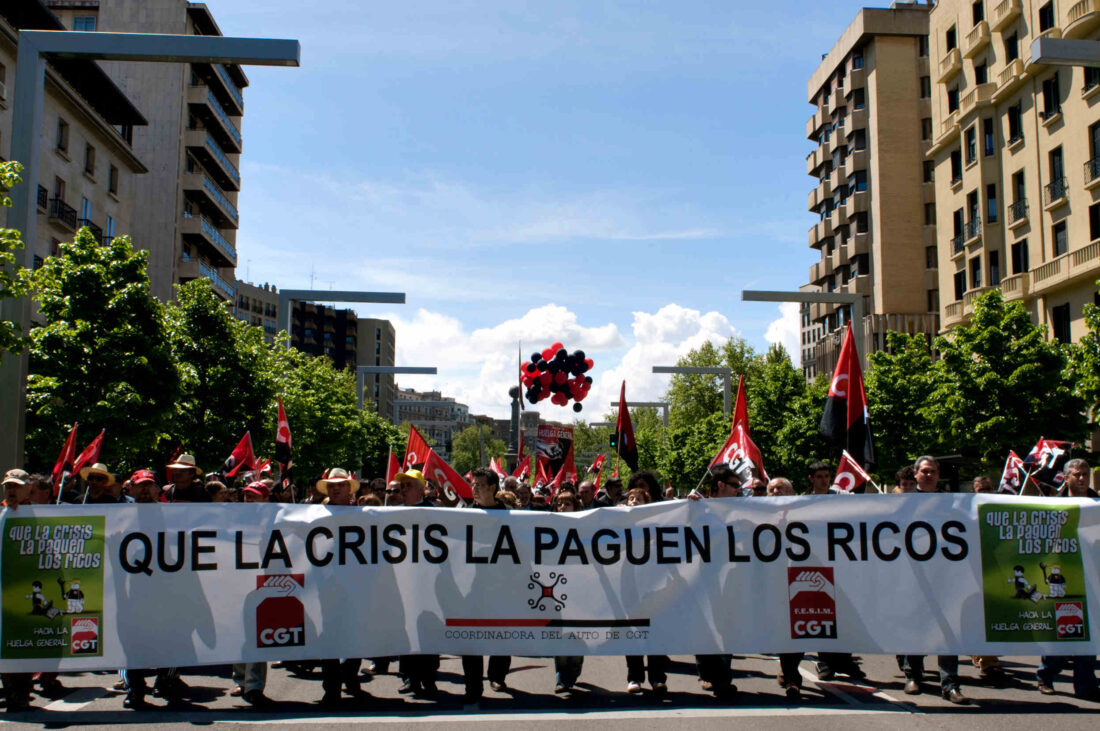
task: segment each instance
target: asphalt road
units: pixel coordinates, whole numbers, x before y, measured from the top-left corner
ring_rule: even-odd
[[[61,676],[70,693],[58,700],[35,698],[35,711],[0,715],[0,722],[25,728],[105,727],[136,725],[158,729],[198,725],[245,728],[256,724],[342,728],[355,723],[425,731],[478,724],[478,728],[515,729],[518,725],[608,731],[739,728],[853,731],[887,726],[919,729],[967,727],[968,731],[1003,731],[1008,728],[1096,729],[1100,704],[1074,699],[1068,673],[1056,684],[1057,696],[1041,696],[1034,687],[1035,658],[1002,658],[1008,681],[999,688],[979,683],[976,671],[965,658],[960,669],[964,693],[974,701],[967,707],[954,706],[938,697],[936,678],[929,672],[929,693],[915,697],[902,694],[902,680],[892,656],[864,656],[867,682],[817,681],[812,660],[802,662],[805,688],[800,702],[790,703],[774,680],[778,664],[772,657],[753,655],[734,657],[735,682],[741,691],[732,702],[721,702],[701,690],[692,657],[673,656],[667,697],[625,694],[625,661],[620,657],[589,657],[576,690],[568,697],[554,696],[553,660],[545,658],[514,658],[507,692],[495,692],[487,688],[479,710],[463,710],[460,659],[444,656],[439,677],[440,694],[436,702],[399,696],[395,663],[390,674],[378,675],[363,686],[373,699],[332,712],[315,705],[322,694],[319,674],[299,678],[278,667],[270,671],[266,693],[278,703],[268,712],[256,712],[230,693],[229,668],[203,668],[184,673],[192,705],[169,710],[150,697],[158,709],[133,713],[122,708],[123,695],[111,689],[118,677],[115,673]],[[935,658],[928,658],[927,667],[934,672]]]

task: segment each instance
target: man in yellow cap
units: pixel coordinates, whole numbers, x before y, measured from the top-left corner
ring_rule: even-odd
[[[405,681],[398,693],[416,695],[428,698],[435,698],[438,694],[436,683],[440,660],[439,655],[406,655],[399,658],[399,672]],[[402,504],[407,507],[435,507],[426,497],[424,476],[420,470],[410,469],[395,475],[394,480],[400,484]]]

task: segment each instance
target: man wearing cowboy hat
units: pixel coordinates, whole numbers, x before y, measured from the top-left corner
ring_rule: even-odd
[[[342,686],[353,699],[360,700],[370,697],[361,689],[359,675],[361,658],[346,658],[322,660],[322,683],[324,694],[320,702],[323,706],[334,707],[340,704]],[[320,495],[327,497],[327,504],[329,508],[354,506],[354,497],[360,483],[341,467],[328,470],[325,477],[317,481],[316,489]]]
[[[434,699],[438,693],[436,682],[440,661],[439,655],[424,655],[402,655],[399,660],[399,672],[405,681],[398,692],[404,694],[411,693]],[[402,504],[407,507],[435,507],[426,497],[424,476],[420,470],[410,469],[395,475],[394,480],[400,485]]]
[[[104,463],[96,463],[80,470],[80,478],[86,483],[86,491],[82,501],[86,504],[116,504],[122,501],[116,491],[111,490],[116,484],[115,478]]]
[[[201,483],[203,472],[197,465],[194,456],[189,454],[180,454],[176,461],[166,466],[168,477],[171,482],[164,489],[164,497],[167,502],[206,502],[206,495]]]

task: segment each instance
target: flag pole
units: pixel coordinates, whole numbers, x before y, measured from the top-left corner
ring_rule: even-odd
[[[1024,478],[1021,482],[1020,492],[1019,490],[1018,496],[1023,496],[1024,489],[1026,488],[1027,483],[1031,476],[1033,470],[1029,470],[1025,472]],[[1040,493],[1042,492],[1040,488]]]
[[[57,498],[55,502],[56,505],[60,505],[65,483],[66,477],[68,476],[63,470],[58,489],[58,493]]]

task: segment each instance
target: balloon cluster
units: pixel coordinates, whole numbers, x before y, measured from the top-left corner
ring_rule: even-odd
[[[574,412],[580,412],[583,408],[580,402],[587,396],[593,381],[592,377],[583,375],[593,367],[593,360],[585,357],[584,351],[577,350],[570,354],[559,341],[540,352],[532,353],[530,360],[521,365],[520,379],[525,389],[525,398],[532,404],[547,398],[555,405],[566,406],[570,400],[574,400],[573,408]]]

